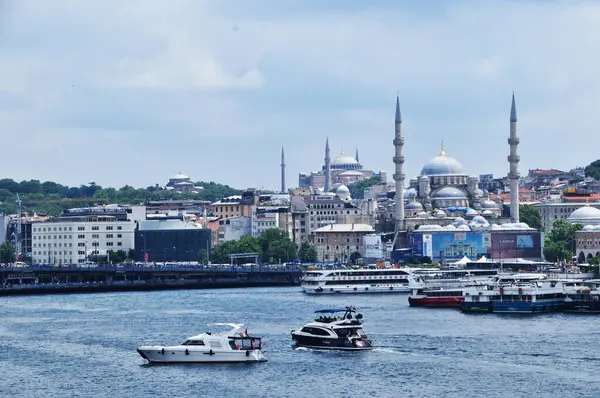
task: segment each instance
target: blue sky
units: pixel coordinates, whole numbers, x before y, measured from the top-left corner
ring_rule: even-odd
[[[353,155],[357,146],[365,168],[392,172],[395,96],[398,91],[403,112],[407,177],[417,176],[426,160],[438,154],[441,140],[445,141],[446,152],[460,161],[469,174],[493,173],[499,176],[507,174],[510,95],[515,89],[519,119],[521,174],[535,167],[568,169],[597,160],[600,90],[598,44],[600,40],[600,3],[580,1],[376,1],[372,2],[302,1],[88,0],[7,0],[0,2],[0,135],[3,145],[3,178],[52,180],[73,186],[93,181],[104,186],[163,184],[179,170],[197,180],[212,180],[238,187],[279,188],[280,147],[285,146],[288,188],[297,184],[297,173],[321,168],[325,139],[329,137],[333,157],[342,150]]]

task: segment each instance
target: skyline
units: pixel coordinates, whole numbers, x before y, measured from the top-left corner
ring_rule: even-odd
[[[511,93],[514,89],[519,117],[519,170],[522,175],[535,168],[568,169],[598,160],[593,130],[599,122],[600,82],[595,78],[600,62],[593,49],[600,34],[600,3],[560,1],[432,2],[425,6],[410,2],[380,1],[367,5],[338,1],[278,2],[258,0],[250,4],[236,0],[225,3],[185,0],[146,2],[140,0],[76,2],[61,0],[50,3],[32,0],[0,3],[0,136],[5,144],[3,178],[49,180],[74,187],[94,181],[108,187],[163,185],[179,170],[196,181],[215,181],[240,189],[252,187],[278,190],[281,184],[281,151],[285,150],[286,188],[298,186],[298,173],[321,170],[328,138],[333,160],[341,151],[353,157],[357,148],[365,169],[386,171],[392,184],[395,96],[399,94],[402,113],[406,180],[418,175],[424,163],[438,154],[443,139],[447,155],[456,158],[470,175],[493,173],[498,178],[508,174]]]

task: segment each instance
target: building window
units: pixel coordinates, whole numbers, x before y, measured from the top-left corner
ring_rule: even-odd
[[[122,246],[122,242],[117,242],[117,246]]]
[[[117,226],[117,230],[122,230],[122,226]]]
[[[84,231],[85,229],[85,227],[81,226],[79,228],[78,226],[78,231]]]
[[[113,234],[107,234],[106,237],[108,239],[113,238]]]
[[[93,225],[92,230],[95,231],[99,230],[99,226],[94,226]]]
[[[106,226],[106,230],[113,230],[113,226]]]
[[[99,239],[99,234],[93,234],[92,237],[92,239]]]

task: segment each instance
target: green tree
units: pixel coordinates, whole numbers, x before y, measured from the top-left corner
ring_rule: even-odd
[[[364,190],[369,187],[380,184],[381,180],[379,176],[375,176],[370,178],[350,184],[348,187],[350,191],[351,197],[354,199],[364,199]]]
[[[115,251],[109,251],[109,259],[110,263],[115,264],[119,264],[124,263],[127,257],[127,253],[123,250],[119,250]]]
[[[0,245],[0,263],[8,264],[10,263],[14,263],[16,260],[16,254],[14,246],[10,243],[10,242],[6,241]]]
[[[305,263],[317,262],[318,258],[318,253],[316,247],[306,242],[305,242],[300,245],[299,251],[298,249],[298,256],[301,261]]]
[[[600,159],[593,162],[587,166],[585,168],[585,174],[587,177],[591,177],[597,180],[600,180]]]
[[[127,253],[126,259],[129,261],[134,261],[135,259],[135,249],[129,249]]]
[[[530,205],[519,205],[519,212],[520,220],[528,225],[533,228],[540,230],[542,229],[542,220],[541,215],[538,209]]]
[[[206,250],[202,249],[198,251],[198,263],[201,264],[208,264],[208,255]]]
[[[564,220],[555,220],[553,224],[552,229],[546,236],[544,240],[544,258],[548,261],[554,262],[561,259],[569,259],[573,256],[573,252],[575,237],[575,232],[581,230],[582,226],[581,224],[572,224]]]
[[[266,263],[287,262],[291,261],[296,257],[297,247],[291,240],[288,234],[284,231],[278,228],[271,228],[262,232],[258,239],[260,243],[262,261]]]

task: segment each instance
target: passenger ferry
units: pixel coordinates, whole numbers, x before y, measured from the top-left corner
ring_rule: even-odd
[[[307,294],[361,293],[408,293],[414,288],[422,285],[414,277],[414,270],[409,268],[392,268],[388,269],[347,269],[329,270],[309,271],[305,272],[301,279],[301,287],[303,292]]]
[[[451,284],[446,286],[442,285],[413,289],[412,293],[408,298],[409,306],[435,307],[446,307],[459,308],[461,303],[465,298],[465,294],[488,290],[488,285],[480,282],[475,281],[470,283]]]
[[[600,313],[600,279],[591,279],[583,282],[583,284],[577,283],[576,285],[566,289],[566,295],[562,309],[564,312],[575,313]]]
[[[500,279],[494,284],[488,287],[488,291],[465,292],[465,296],[460,305],[462,312],[511,313],[541,313],[561,310],[565,297],[564,282],[557,280],[548,280],[545,274],[517,274]]]

